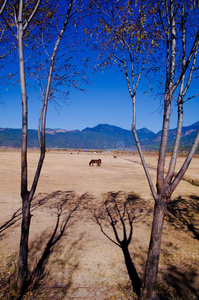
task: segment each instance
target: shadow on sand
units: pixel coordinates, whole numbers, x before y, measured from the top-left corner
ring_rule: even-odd
[[[33,200],[31,204],[31,213],[35,210],[39,208],[49,202],[51,199],[56,197],[56,195],[61,191],[57,191],[50,194],[45,194],[45,196],[42,194],[38,194]],[[0,234],[16,223],[21,220],[22,216],[22,209],[20,206],[20,208],[16,210],[13,214],[11,218],[2,225],[0,227]],[[0,236],[1,238],[1,234]]]
[[[60,241],[66,233],[66,229],[72,227],[71,218],[77,210],[81,216],[82,210],[89,210],[105,236],[122,250],[127,270],[134,291],[139,297],[141,289],[141,279],[137,272],[129,251],[129,245],[132,239],[133,231],[133,224],[136,222],[144,222],[147,215],[152,213],[152,209],[140,203],[144,201],[134,194],[127,194],[120,192],[115,193],[111,192],[104,195],[104,200],[101,204],[94,198],[96,205],[91,205],[87,200],[93,198],[87,194],[77,197],[73,191],[57,191],[43,197],[41,195],[34,200],[32,207],[32,211],[46,204],[56,215],[55,224],[50,233],[46,234],[42,233],[30,246],[31,258],[36,256],[41,249],[41,243],[45,241],[45,246],[36,265],[31,273],[27,282],[26,291],[32,291],[40,287],[44,294],[46,290],[46,295],[52,292],[54,296],[65,297],[72,283],[72,275],[78,266],[78,259],[75,258],[75,262],[64,283],[60,286],[53,282],[47,286],[40,284],[46,275],[45,270],[49,257],[55,250],[57,244],[58,258],[61,254]],[[174,299],[174,296],[179,299],[193,299],[193,293],[197,298],[199,296],[196,284],[197,271],[195,266],[184,262],[183,268],[175,265],[174,263],[168,265],[166,273],[163,276],[162,289],[156,292],[160,299]],[[197,226],[199,202],[199,197],[191,195],[188,200],[179,197],[170,203],[168,207],[167,221],[178,230],[181,230],[198,241],[198,230]],[[77,253],[77,249],[83,236],[74,238],[73,243],[70,239],[68,246],[68,257],[74,257]],[[21,213],[18,209],[13,215],[12,218],[1,227],[2,232],[6,230],[21,218]],[[86,220],[83,221],[89,220],[89,214],[86,213]],[[183,297],[190,294],[190,298]]]
[[[134,292],[139,296],[141,295],[141,291],[142,283],[134,264],[130,255],[129,249],[129,245],[132,239],[133,229],[133,223],[140,221],[148,215],[152,210],[144,211],[139,204],[142,200],[140,199],[138,195],[132,193],[130,194],[125,194],[121,192],[115,193],[111,192],[104,195],[105,199],[101,207],[91,209],[91,212],[100,228],[102,233],[112,242],[116,245],[120,247],[123,253],[126,267]],[[108,224],[109,228],[111,226],[114,233],[114,238],[107,234],[105,229]]]
[[[181,197],[179,197],[173,201],[169,203],[167,210],[168,211],[167,218],[168,222],[177,229],[179,230],[180,229],[194,238],[198,240],[199,240],[199,225],[198,221],[199,217],[198,212],[199,214],[199,197],[197,196],[190,195],[188,200],[184,199]]]
[[[83,194],[82,196],[76,196],[73,191],[57,191],[55,192],[35,201],[32,206],[31,212],[45,204],[47,204],[47,207],[56,214],[55,226],[51,234],[48,234],[48,238],[43,232],[37,240],[33,241],[29,247],[29,252],[31,252],[31,257],[34,257],[41,248],[41,245],[45,238],[47,240],[46,245],[36,265],[30,275],[27,281],[23,294],[16,299],[22,299],[25,294],[29,291],[33,291],[37,287],[40,285],[40,281],[45,277],[45,268],[49,258],[54,249],[55,245],[58,244],[64,235],[67,227],[72,225],[68,223],[72,216],[86,197],[87,194]],[[7,229],[21,219],[21,211],[19,208],[13,215],[11,219],[6,222],[3,226],[1,226],[2,231]],[[66,293],[71,284],[69,276],[68,277],[67,284],[64,286],[58,286],[57,288],[61,289],[61,294]],[[79,241],[80,240],[75,240],[72,244],[73,251]],[[51,288],[56,289],[55,284]],[[74,270],[77,266],[73,265]],[[82,237],[78,238],[81,239]]]

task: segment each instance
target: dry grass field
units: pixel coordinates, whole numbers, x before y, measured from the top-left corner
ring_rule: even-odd
[[[108,197],[106,193],[120,193],[120,198],[135,194],[139,196],[141,200],[135,202],[135,220],[132,239],[129,249],[132,259],[140,277],[142,278],[148,248],[153,210],[153,202],[144,172],[138,155],[119,154],[116,160],[111,153],[101,153],[54,151],[48,151],[46,156],[35,197],[32,204],[32,212],[29,246],[29,264],[31,273],[39,261],[44,258],[42,273],[38,282],[36,280],[23,298],[24,299],[137,299],[133,295],[130,282],[121,249],[107,238],[101,231],[93,215],[101,209],[103,201]],[[199,218],[198,214],[199,202],[199,186],[195,186],[184,180],[179,185],[173,195],[164,224],[157,291],[162,299],[198,299],[199,295]],[[0,299],[13,299],[19,246],[21,214],[20,183],[20,151],[0,151],[1,168],[0,173]],[[29,150],[28,154],[29,170],[28,168],[29,184],[31,184],[37,164],[39,153],[35,150]],[[195,157],[192,162],[186,174],[186,179],[199,180],[199,157]],[[157,159],[156,155],[147,154],[146,160],[152,177],[155,183]],[[101,158],[102,166],[89,166],[89,160]],[[114,234],[109,224],[103,228],[109,236],[114,240]],[[52,243],[48,243],[50,238],[56,230],[55,237]],[[178,165],[183,162],[184,157],[179,157]]]

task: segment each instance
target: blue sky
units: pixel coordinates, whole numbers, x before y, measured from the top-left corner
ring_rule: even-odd
[[[93,127],[99,124],[106,124],[115,125],[127,129],[131,129],[132,117],[132,107],[131,100],[128,93],[127,86],[122,74],[109,69],[101,73],[96,73],[92,80],[92,83],[86,87],[85,93],[73,88],[71,90],[66,104],[60,103],[61,107],[56,108],[54,103],[49,103],[47,118],[47,128],[60,128],[68,130],[72,130],[77,129],[81,130],[87,127]],[[155,132],[161,131],[162,119],[162,110],[160,100],[156,99],[155,95],[150,95],[150,93],[144,94],[146,90],[146,85],[140,84],[137,97],[137,129],[145,127]],[[1,87],[0,102],[1,112],[0,123],[0,128],[21,128],[21,97],[19,87],[5,86]],[[32,88],[29,92],[29,129],[37,129],[40,106],[40,102],[39,95]],[[199,96],[184,104],[184,126],[188,126],[199,120]],[[173,105],[170,128],[176,128],[176,107]],[[197,87],[193,87],[190,93],[197,93]]]
[[[87,127],[93,127],[99,124],[106,124],[115,125],[127,129],[131,129],[132,119],[132,105],[125,79],[121,72],[117,72],[109,67],[102,72],[97,72],[93,78],[91,84],[85,87],[85,93],[73,88],[70,89],[70,93],[66,104],[60,103],[61,106],[56,109],[54,103],[49,103],[46,128],[60,128],[68,130],[73,130],[77,129],[81,130]],[[154,84],[154,95],[150,94],[147,88],[147,81],[143,77],[138,87],[137,98],[137,120],[136,124],[138,129],[145,127],[155,132],[161,131],[163,113],[160,101],[156,96],[158,82]],[[0,128],[21,128],[22,119],[21,114],[22,109],[21,104],[20,86],[13,87],[12,82],[6,86],[1,84],[0,97]],[[32,86],[28,93],[28,107],[29,111],[28,118],[28,125],[29,129],[37,129],[40,108],[41,104],[39,95]],[[189,101],[184,104],[184,121],[183,125],[187,126],[199,121],[199,96]],[[176,128],[177,122],[176,118],[177,112],[177,108],[173,103],[170,128]],[[197,81],[190,87],[189,96],[193,95],[198,93]],[[16,60],[13,66],[8,66],[8,75],[10,71],[18,71],[18,63]],[[81,55],[89,56],[91,54],[95,60],[93,52],[88,54],[86,51]],[[26,56],[26,58],[31,58],[30,52]],[[31,65],[33,60],[29,59]],[[40,58],[36,57],[38,62]]]

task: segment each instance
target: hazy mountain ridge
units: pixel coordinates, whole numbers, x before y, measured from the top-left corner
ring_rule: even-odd
[[[117,149],[121,150],[130,149],[136,150],[134,137],[131,131],[112,125],[104,124],[100,124],[92,128],[87,127],[81,131],[79,130],[51,129],[50,128],[46,129],[46,140],[47,148],[60,148],[79,149],[77,148],[86,149]],[[0,128],[0,147],[21,147],[21,129]],[[158,150],[161,137],[161,130],[156,134],[146,128],[137,130],[138,136],[143,149]],[[181,146],[182,150],[186,150],[190,147],[199,128],[199,121],[189,126],[183,127],[182,131]],[[28,147],[38,147],[38,134],[37,130],[28,130]],[[169,131],[168,146],[168,151],[172,146],[176,131],[176,129],[172,129]]]
[[[45,134],[49,134],[54,135],[58,133],[74,132],[79,132],[79,130],[72,130],[58,129],[53,129],[47,128],[45,132],[47,133]]]

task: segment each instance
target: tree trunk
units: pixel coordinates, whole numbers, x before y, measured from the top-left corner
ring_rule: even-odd
[[[132,285],[134,291],[139,297],[141,293],[141,290],[142,284],[140,279],[138,275],[134,265],[131,259],[128,248],[129,247],[125,246],[121,248],[123,249],[122,250],[124,255],[126,265],[128,272]]]
[[[28,240],[29,236],[30,220],[30,204],[29,199],[27,194],[25,198],[23,200],[22,219],[21,231],[20,248],[19,254],[18,269],[17,288],[18,291],[20,295],[21,295],[24,289],[27,278],[27,274],[28,266],[27,268],[28,258]]]
[[[21,232],[20,245],[18,266],[17,289],[18,293],[21,295],[25,285],[27,278],[27,270],[28,248],[28,241],[30,222],[30,208],[29,193],[27,189],[27,138],[28,116],[27,97],[25,77],[25,65],[24,61],[23,40],[23,22],[22,18],[23,14],[23,0],[19,1],[18,17],[17,22],[18,26],[17,33],[18,48],[19,58],[20,76],[20,80],[22,103],[22,135],[21,158],[21,187],[22,209],[22,217]]]
[[[144,299],[152,299],[155,295],[155,290],[158,272],[159,258],[160,255],[161,241],[165,213],[166,211],[167,203],[165,198],[163,198],[158,201],[156,201],[154,209],[154,215],[152,227],[151,236],[149,247],[147,260],[146,262],[144,278],[142,295]]]

